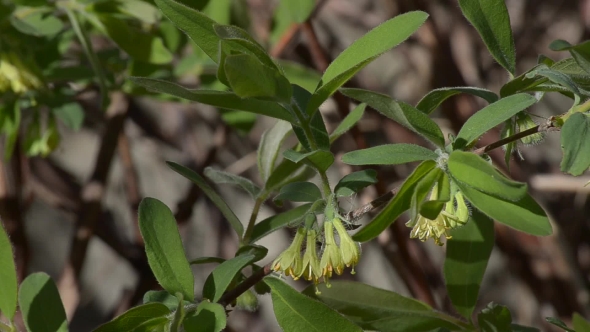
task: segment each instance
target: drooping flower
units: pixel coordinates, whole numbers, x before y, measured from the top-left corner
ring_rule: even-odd
[[[337,244],[334,238],[334,225],[332,220],[328,221],[324,221],[324,231],[325,241],[324,248],[320,262],[320,266],[325,283],[329,288],[329,278],[332,277],[333,273],[334,272],[339,275],[343,273],[344,268],[344,264],[342,258],[340,249]]]
[[[346,230],[342,223],[340,219],[336,218],[333,221],[334,226],[339,235],[341,256],[343,264],[347,267],[352,267],[351,273],[354,274],[354,266],[357,265],[360,258],[360,245],[353,240]]]
[[[409,227],[413,227],[409,238],[416,238],[424,242],[431,237],[436,244],[442,246],[441,238],[443,235],[448,239],[452,239],[449,230],[463,225],[468,221],[470,212],[468,207],[461,192],[459,191],[454,194],[452,199],[445,204],[445,208],[437,215],[435,219],[430,219],[418,214],[416,218],[405,223]],[[430,200],[435,200],[438,198],[436,185],[430,196]]]
[[[38,71],[34,63],[26,60],[13,52],[0,52],[0,92],[12,91],[17,94],[25,93],[29,90],[36,90],[43,87],[43,83],[38,74]]]
[[[281,271],[285,276],[291,276],[295,280],[297,280],[301,274],[300,273],[303,267],[303,263],[301,255],[301,249],[306,236],[307,230],[304,228],[299,228],[291,245],[274,260],[272,264],[272,269],[277,272]]]
[[[316,244],[317,234],[315,230],[309,230],[307,233],[307,239],[306,250],[304,254],[303,259],[302,268],[297,277],[303,276],[303,278],[309,281],[313,281],[315,285],[317,285],[322,275],[322,271],[320,267],[320,260],[317,255]],[[318,291],[316,287],[316,294]]]

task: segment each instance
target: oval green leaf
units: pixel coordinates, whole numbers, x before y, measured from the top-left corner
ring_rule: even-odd
[[[194,300],[194,278],[188,262],[185,255],[182,243],[173,214],[165,204],[154,198],[144,198],[139,205],[139,226],[141,234],[145,242],[145,246],[148,262],[156,278],[163,288],[172,294],[180,292],[186,300]]]
[[[473,210],[471,219],[464,226],[451,230],[452,239],[449,239],[446,244],[447,248],[443,271],[444,273],[445,285],[450,299],[457,311],[470,321],[474,309],[477,303],[480,286],[494,245],[494,224],[492,220],[477,210]]]
[[[325,171],[331,166],[334,161],[334,155],[330,151],[324,150],[316,150],[311,152],[303,153],[292,150],[287,150],[282,154],[286,159],[291,161],[295,163],[299,163],[303,161],[315,168],[321,171]]]
[[[580,113],[575,113],[568,118],[561,130],[561,146],[563,153],[563,158],[561,162],[561,170],[576,176],[580,175],[590,167],[590,118],[588,115]]]
[[[284,282],[274,277],[268,277],[263,280],[271,289],[271,294],[275,315],[282,330],[287,332],[312,331],[325,332],[323,331],[355,332],[359,332],[363,330],[341,315],[324,304],[308,297],[298,292]]]
[[[552,226],[545,212],[531,196],[527,194],[521,199],[515,202],[505,200],[492,196],[488,195],[458,182],[457,184],[461,191],[468,200],[472,204],[479,210],[493,219],[517,230],[536,236],[547,236],[552,234]]]
[[[342,160],[345,163],[351,165],[395,165],[418,161],[431,160],[435,160],[439,157],[435,152],[429,149],[413,144],[399,143],[401,144],[388,144],[350,152],[343,155]]]
[[[444,147],[444,137],[441,130],[438,125],[425,114],[419,110],[408,104],[403,102],[394,100],[386,95],[367,90],[359,89],[344,88],[340,90],[344,95],[364,103],[378,111],[382,114],[414,132],[422,136],[434,144],[439,147]]]
[[[380,55],[390,49],[396,46],[405,40],[411,35],[426,21],[428,14],[420,11],[413,11],[395,17],[383,23],[370,31],[353,43],[347,48],[331,63],[323,74],[322,79],[307,108],[307,113],[311,114],[330,96],[341,86],[363,68]]]
[[[167,306],[161,303],[149,303],[132,308],[108,323],[102,325],[93,332],[109,332],[132,331],[139,331],[143,332],[154,331],[155,328],[161,326],[162,328],[171,321],[166,317],[171,313]]]
[[[214,269],[205,282],[203,289],[203,297],[213,302],[217,302],[226,290],[234,278],[241,270],[255,259],[255,255],[251,254],[241,255],[225,261]]]
[[[353,236],[354,241],[365,242],[371,240],[376,237],[399,217],[402,213],[410,208],[412,197],[416,186],[419,181],[436,167],[436,163],[433,161],[426,161],[421,163],[405,181],[399,189],[395,196],[372,221]]]
[[[0,268],[0,312],[11,321],[13,320],[17,307],[17,292],[18,288],[17,281],[16,269],[15,265],[12,245],[6,232],[1,222],[0,223],[0,266],[3,268]]]
[[[27,331],[32,332],[45,332],[49,331],[64,332],[68,331],[66,314],[57,288],[50,276],[41,272],[30,274],[21,284],[18,295],[19,305]]]
[[[477,155],[473,153],[456,150],[452,152],[448,160],[448,168],[452,176],[455,180],[487,194],[489,194],[505,200],[516,201],[524,197],[527,191],[527,187],[526,183],[517,182],[509,179],[498,171],[497,169]]]
[[[498,96],[490,90],[473,87],[448,87],[446,88],[441,88],[432,90],[420,100],[416,106],[417,109],[427,114],[432,113],[442,102],[455,95],[462,93],[470,94],[481,98],[485,100],[490,104],[495,102],[498,100]]]
[[[459,4],[464,15],[479,33],[491,54],[498,63],[508,71],[513,74],[515,73],[515,67],[516,55],[513,36],[510,24],[510,20],[505,0],[459,0]]]
[[[460,149],[469,145],[489,130],[502,123],[519,112],[536,103],[537,99],[529,94],[521,93],[503,98],[496,102],[487,106],[476,113],[467,120],[457,135],[454,145],[454,149]]]
[[[309,287],[302,293],[319,300],[340,313],[365,330],[389,332],[414,331],[428,331],[443,327],[452,330],[458,330],[459,326],[454,323],[456,319],[437,312],[427,305],[419,301],[405,297],[393,292],[373,287],[362,283],[349,281],[331,281],[332,286],[328,288],[323,284],[318,286],[321,293],[316,295],[313,285]]]
[[[234,110],[239,110],[264,115],[291,122],[295,122],[294,117],[285,109],[275,102],[255,99],[253,98],[241,98],[232,92],[228,92],[212,90],[189,90],[177,84],[161,80],[141,77],[130,77],[132,82],[149,90],[174,96],[180,98],[198,102],[216,107]]]
[[[179,174],[195,183],[206,195],[220,210],[223,215],[229,222],[233,229],[235,230],[239,237],[242,237],[244,230],[241,222],[222,197],[218,195],[212,187],[199,175],[195,172],[185,167],[173,162],[167,162],[167,165],[173,170]]]

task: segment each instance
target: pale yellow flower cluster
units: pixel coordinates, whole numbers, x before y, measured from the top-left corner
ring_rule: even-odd
[[[352,267],[351,273],[355,274],[354,267],[358,262],[360,257],[360,245],[353,241],[339,218],[335,218],[331,220],[324,221],[323,228],[324,242],[321,259],[318,256],[316,246],[318,234],[315,230],[303,227],[299,228],[291,245],[282,253],[275,260],[272,265],[272,269],[296,280],[302,277],[308,281],[312,281],[317,285],[322,277],[327,286],[330,287],[329,280],[334,273],[341,275],[346,267]],[[307,242],[305,248],[305,254],[301,254],[303,245],[305,241]],[[338,234],[338,242],[336,241],[335,234]]]

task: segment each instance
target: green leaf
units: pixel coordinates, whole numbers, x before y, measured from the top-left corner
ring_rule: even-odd
[[[462,93],[470,94],[481,98],[485,100],[490,104],[495,102],[498,100],[498,96],[494,93],[488,90],[474,87],[447,87],[432,90],[420,100],[416,106],[417,109],[427,114],[432,113],[442,102],[455,95]]]
[[[279,193],[273,200],[276,201],[287,200],[295,202],[314,202],[317,200],[323,198],[320,189],[314,183],[308,182],[295,182],[286,185],[282,187]]]
[[[498,63],[508,71],[513,74],[515,73],[515,47],[507,8],[504,0],[459,0],[459,4],[464,15],[479,33],[491,54]]]
[[[461,183],[456,183],[466,198],[479,210],[493,219],[517,230],[536,236],[546,236],[552,234],[552,228],[549,220],[545,212],[531,196],[527,194],[521,199],[515,202],[505,200],[492,196],[488,195]]]
[[[178,306],[179,301],[177,297],[173,295],[166,291],[156,291],[150,290],[144,294],[143,299],[143,304],[154,303],[159,303],[163,304],[171,311],[175,310]]]
[[[38,7],[34,8],[28,7],[18,7],[12,14],[10,17],[10,22],[14,28],[25,34],[36,36],[51,36],[56,34],[64,28],[63,23],[52,13],[53,9],[48,7]]]
[[[213,302],[217,302],[226,290],[234,278],[241,270],[255,259],[255,256],[251,254],[241,255],[233,258],[222,263],[214,269],[205,282],[203,290],[203,297]]]
[[[565,88],[576,96],[581,96],[582,92],[578,86],[575,81],[566,74],[548,67],[544,65],[540,65],[534,70],[531,71],[526,75],[530,78],[537,76],[545,77],[550,81],[560,86]]]
[[[555,40],[550,44],[549,48],[555,51],[564,51],[566,50],[570,52],[572,56],[581,67],[588,73],[590,73],[590,41],[586,41],[575,46],[571,44],[564,40]]]
[[[536,98],[528,94],[520,93],[503,98],[496,102],[487,106],[476,113],[467,120],[457,135],[454,145],[454,149],[460,149],[470,145],[482,135],[489,130],[502,123],[516,114],[537,102]]]
[[[231,184],[240,186],[244,190],[249,193],[252,198],[256,198],[260,193],[260,188],[257,186],[250,180],[241,176],[237,175],[227,172],[215,169],[211,167],[207,167],[204,171],[204,175],[214,182],[218,184]]]
[[[579,314],[574,312],[573,317],[573,324],[574,330],[575,330],[579,332],[586,332],[590,331],[590,322],[585,319]]]
[[[458,330],[458,326],[452,322],[453,318],[437,312],[427,305],[416,300],[402,296],[397,293],[373,287],[362,283],[349,281],[331,281],[332,286],[328,288],[324,284],[317,286],[321,293],[316,295],[313,286],[308,287],[303,293],[319,300],[340,313],[365,330],[373,330],[386,332],[401,331],[428,331],[442,327],[452,330]]]
[[[481,313],[478,314],[478,320],[479,326],[482,332],[490,332],[507,331],[511,331],[511,323],[512,319],[511,314],[507,307],[499,305],[493,303],[489,303],[487,307],[483,309]]]
[[[568,332],[577,332],[573,329],[568,328],[566,324],[564,322],[557,318],[553,317],[546,317],[546,321],[553,325],[554,325]]]
[[[327,331],[337,331],[341,332],[354,331],[362,331],[362,329],[327,306],[300,293],[279,279],[272,277],[267,277],[263,280],[271,289],[271,294],[274,312],[281,329],[286,332],[295,331],[316,331],[320,332]]]
[[[227,204],[225,200],[215,192],[215,190],[197,173],[185,167],[173,162],[166,162],[170,168],[179,174],[195,183],[220,210],[223,215],[229,222],[240,238],[242,237],[244,230],[241,222]]]
[[[516,201],[524,197],[527,192],[527,187],[526,183],[518,182],[509,179],[498,171],[496,168],[479,156],[473,153],[456,150],[451,153],[447,163],[449,171],[454,180],[462,183],[484,193],[506,200]]]
[[[330,134],[330,144],[336,140],[341,136],[348,131],[361,119],[364,114],[365,109],[367,104],[361,103],[354,108],[339,124],[335,130]]]
[[[573,58],[567,58],[558,62],[557,62],[551,66],[551,69],[557,71],[566,75],[579,87],[585,90],[590,90],[590,76]],[[584,91],[586,95],[589,92]]]
[[[354,241],[364,242],[368,241],[376,237],[397,219],[402,213],[410,208],[412,196],[416,186],[420,179],[432,171],[436,167],[436,163],[433,161],[425,161],[421,163],[405,181],[401,186],[395,196],[372,221],[353,236]]]
[[[366,90],[358,89],[351,89],[347,88],[340,91],[345,95],[364,103],[378,111],[387,117],[393,120],[412,131],[424,137],[434,144],[440,147],[444,147],[444,137],[441,130],[438,125],[425,114],[417,109],[406,103],[394,100],[386,95]]]
[[[295,163],[299,163],[303,161],[307,161],[310,165],[316,168],[321,171],[325,171],[331,166],[334,161],[334,155],[330,151],[324,150],[316,150],[311,152],[303,153],[297,152],[293,150],[287,150],[282,154],[286,159],[291,161]]]
[[[297,1],[289,0],[286,1],[281,1],[278,6],[277,10],[285,10],[291,17],[293,22],[302,23],[306,21],[309,16],[312,12],[315,6],[315,0],[299,0]]]
[[[337,197],[350,196],[364,188],[373,184],[377,182],[377,172],[371,169],[367,169],[351,173],[343,177],[337,184],[334,189],[334,193],[335,193]]]
[[[291,225],[293,225],[302,220],[309,211],[312,205],[313,204],[309,203],[297,207],[288,211],[276,214],[268,218],[261,221],[254,226],[250,242],[253,243],[261,239],[271,233],[281,228]]]
[[[158,303],[149,303],[132,308],[113,320],[100,326],[98,329],[94,330],[94,332],[118,332],[122,331],[145,332],[154,331],[156,327],[162,327],[169,324],[170,320],[166,316],[170,314],[170,310],[164,304]]]
[[[42,272],[38,272],[30,275],[21,282],[18,297],[19,305],[27,331],[32,332],[44,332],[49,331],[64,332],[68,331],[66,314],[57,288],[50,276]]]
[[[415,11],[399,15],[383,23],[370,31],[354,42],[347,48],[331,63],[323,74],[322,79],[311,100],[307,107],[307,113],[311,114],[330,96],[341,86],[359,71],[376,58],[388,50],[396,46],[405,40],[411,35],[424,23],[429,14],[419,11]]]
[[[197,311],[193,314],[187,317],[184,322],[184,328],[186,332],[220,332],[225,328],[227,323],[226,318],[227,320],[225,309],[221,304],[204,301],[197,306]]]
[[[80,104],[76,102],[73,102],[60,105],[51,109],[51,112],[59,119],[69,128],[77,132],[81,128],[85,116],[84,111]]]
[[[464,226],[451,230],[452,239],[447,240],[447,247],[446,258],[444,264],[444,276],[446,288],[450,299],[456,310],[469,320],[477,303],[478,295],[480,287],[494,244],[494,222],[479,211],[473,210],[471,219]]]
[[[231,92],[227,92],[212,90],[190,90],[171,82],[155,79],[136,77],[131,77],[130,80],[134,83],[152,91],[168,94],[180,98],[190,100],[217,107],[235,110],[240,110],[268,116],[291,122],[295,121],[292,115],[285,109],[276,103],[269,101],[265,101],[252,98],[241,98]]]
[[[170,52],[164,45],[163,40],[159,37],[132,28],[127,21],[118,18],[114,16],[106,15],[100,15],[99,18],[104,27],[107,34],[117,45],[131,57],[137,60],[155,64],[165,64],[169,63],[173,60],[173,56]]]
[[[215,32],[214,27],[216,22],[208,17],[204,14],[196,10],[178,2],[171,0],[155,0],[156,5],[160,8],[166,17],[171,21],[182,31],[204,52],[216,63],[218,62],[218,45],[220,39]]]
[[[6,232],[3,227],[0,221],[0,266],[3,266],[0,270],[0,312],[11,321],[13,320],[17,307],[17,292],[18,288],[17,283],[17,278],[12,245]]]
[[[257,161],[260,177],[266,183],[274,169],[277,157],[282,144],[287,137],[291,130],[291,124],[285,121],[280,120],[275,123],[275,125],[263,133],[260,142],[257,152]]]
[[[581,175],[584,172],[590,167],[590,118],[588,115],[580,113],[575,113],[570,116],[562,127],[561,132],[561,146],[563,153],[563,158],[561,162],[561,171],[569,173],[575,176]]]
[[[342,158],[343,162],[350,165],[394,165],[417,161],[431,160],[435,160],[439,157],[434,151],[414,144],[398,143],[400,144],[387,144],[365,149],[357,150],[344,154]]]
[[[144,198],[139,205],[139,229],[144,240],[148,262],[156,278],[163,288],[172,294],[178,292],[182,294],[188,300],[194,299],[194,279],[188,262],[185,255],[182,243],[173,214],[165,204],[154,198]]]
[[[235,255],[237,258],[237,256],[246,255],[253,255],[254,257],[253,261],[251,262],[256,262],[261,260],[266,257],[268,253],[268,249],[265,247],[258,245],[253,244],[249,244],[239,248]]]
[[[289,103],[291,96],[291,87],[289,81],[276,69],[266,66],[253,56],[246,54],[239,54],[237,55],[230,55],[225,58],[224,64],[225,74],[232,90],[241,98],[260,97],[266,97]]]
[[[511,324],[511,331],[514,332],[542,332],[538,329],[533,327],[524,326],[516,324]]]

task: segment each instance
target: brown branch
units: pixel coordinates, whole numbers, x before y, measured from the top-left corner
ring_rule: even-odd
[[[255,285],[272,272],[271,264],[267,264],[255,272],[249,277],[239,284],[234,288],[228,291],[219,299],[218,303],[225,307],[231,303],[235,300],[242,294]]]
[[[561,127],[556,127],[553,122],[554,121],[549,120],[546,124],[536,126],[524,131],[520,132],[516,134],[497,141],[472,151],[476,154],[481,155],[510,143],[518,140],[525,137],[538,133],[555,131],[559,131]]]
[[[91,177],[81,190],[81,205],[76,222],[69,260],[65,267],[59,282],[60,289],[67,294],[64,299],[64,304],[70,319],[79,301],[79,279],[86,255],[89,242],[94,234],[97,222],[101,216],[102,204],[108,177],[118,140],[119,135],[123,128],[128,111],[128,99],[122,92],[112,92],[111,101],[106,113],[106,126],[102,138]]]

